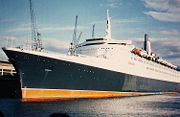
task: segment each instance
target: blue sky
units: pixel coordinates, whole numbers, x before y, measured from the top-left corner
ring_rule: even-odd
[[[120,40],[132,40],[137,46],[142,47],[143,45],[143,37],[146,32],[148,34],[152,43],[153,50],[157,55],[161,56],[171,62],[180,66],[180,1],[178,0],[32,0],[39,32],[41,32],[43,44],[45,48],[49,51],[62,52],[67,50],[72,39],[73,33],[73,29],[76,15],[80,16],[79,17],[78,22],[78,33],[83,32],[81,39],[82,42],[87,38],[91,38],[92,26],[94,24],[96,25],[95,30],[95,36],[105,36],[106,20],[106,10],[108,7],[111,18],[112,38]],[[11,44],[9,40],[13,40],[12,45],[21,45],[30,42],[31,38],[30,21],[29,0],[0,0],[0,46],[2,47]],[[0,50],[0,57],[2,60],[6,58],[3,52]]]

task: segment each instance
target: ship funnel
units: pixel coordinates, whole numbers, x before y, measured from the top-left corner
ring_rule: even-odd
[[[148,50],[146,49],[147,47],[146,43],[148,39],[148,35],[146,33],[144,36],[144,50]]]
[[[148,38],[148,35],[146,33],[144,36],[144,50],[147,51],[148,55],[152,54],[151,53],[151,43]]]
[[[107,24],[106,33],[106,37],[107,39],[111,39],[111,26],[109,14],[109,10],[107,8]]]

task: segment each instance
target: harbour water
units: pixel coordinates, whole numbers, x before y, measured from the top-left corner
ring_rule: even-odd
[[[179,117],[180,115],[180,94],[167,94],[165,95],[152,95],[148,96],[128,97],[113,98],[97,99],[85,99],[63,100],[53,101],[31,102],[21,102],[20,99],[0,99],[0,116],[9,117],[60,117],[64,116],[69,117],[116,117],[125,116],[136,117],[143,116],[147,117],[168,116]]]

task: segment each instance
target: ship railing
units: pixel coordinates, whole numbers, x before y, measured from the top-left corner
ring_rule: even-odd
[[[16,39],[8,39],[7,37],[6,42],[4,46],[7,47],[17,48],[22,49],[28,50],[32,50],[32,48],[31,43],[27,42],[21,42]]]
[[[15,67],[5,66],[0,66],[0,76],[8,75],[12,75],[17,73],[16,72],[14,68]]]
[[[162,65],[169,68],[177,70],[177,67],[174,65],[165,60],[164,60],[161,58],[155,56],[147,55],[149,54],[145,52],[144,54],[144,50],[137,48],[135,48],[130,52],[134,53],[134,54],[144,58],[152,61]]]

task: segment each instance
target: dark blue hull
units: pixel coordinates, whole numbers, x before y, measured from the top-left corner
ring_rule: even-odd
[[[14,51],[8,50],[4,50],[10,61],[14,66],[20,77],[21,78],[22,88],[29,88],[52,89],[63,89],[82,90],[86,90],[107,91],[130,92],[180,92],[180,84],[178,83],[155,80],[127,74],[112,71],[95,67],[70,62],[61,60],[54,59],[46,57],[29,54],[21,52]]]

